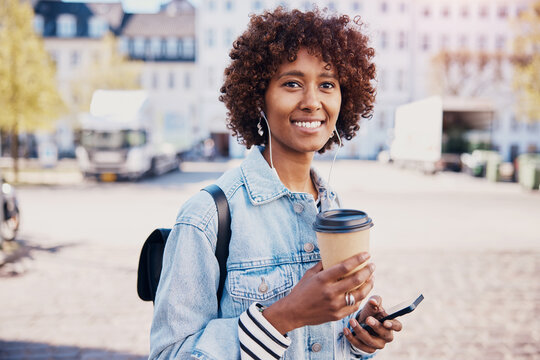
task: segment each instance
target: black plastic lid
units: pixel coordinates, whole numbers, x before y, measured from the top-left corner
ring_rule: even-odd
[[[314,230],[319,232],[334,233],[343,233],[359,231],[369,229],[374,225],[371,218],[368,217],[367,213],[359,210],[345,209],[338,209],[334,210],[329,210],[318,214],[313,225]]]

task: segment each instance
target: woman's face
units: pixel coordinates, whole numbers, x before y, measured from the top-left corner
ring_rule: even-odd
[[[341,92],[336,70],[323,61],[320,57],[310,55],[306,49],[302,48],[297,55],[297,59],[293,62],[286,61],[280,65],[270,82],[265,94],[265,112],[270,126],[272,138],[272,153],[282,155],[315,152],[322,148],[328,140],[335,126],[340,111],[341,101]]]

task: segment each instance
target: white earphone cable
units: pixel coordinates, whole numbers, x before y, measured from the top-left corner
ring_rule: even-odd
[[[272,156],[271,141],[271,133],[269,124],[265,114],[263,110],[260,110],[260,113],[263,118],[265,121],[266,122],[269,136],[268,144],[269,148],[270,164],[271,168],[274,169]]]
[[[335,127],[335,130],[334,130],[338,138],[339,144],[339,146],[335,153],[331,166],[329,173],[327,185],[329,189],[330,188],[331,176],[334,164],[336,160],[337,156],[338,153],[342,146],[342,143],[341,138],[337,129],[337,127]]]

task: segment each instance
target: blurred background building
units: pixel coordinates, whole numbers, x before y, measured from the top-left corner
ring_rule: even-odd
[[[136,83],[148,92],[166,121],[177,124],[178,130],[191,132],[195,143],[211,137],[219,154],[226,156],[242,156],[244,151],[229,134],[225,126],[226,109],[218,100],[224,69],[229,61],[228,54],[234,40],[246,27],[250,15],[280,5],[288,8],[311,9],[314,4],[331,12],[347,14],[352,18],[359,15],[376,51],[375,61],[378,69],[378,96],[373,119],[362,121],[360,133],[339,152],[341,157],[375,159],[380,152],[389,149],[394,136],[394,119],[398,106],[435,95],[440,96],[450,113],[459,113],[481,103],[484,115],[476,127],[474,116],[468,116],[466,121],[473,129],[465,134],[467,145],[464,152],[477,148],[489,148],[498,151],[505,161],[511,161],[520,153],[537,152],[540,147],[540,126],[535,119],[520,118],[516,109],[516,98],[512,85],[513,69],[510,58],[513,46],[516,19],[534,0],[499,1],[479,0],[339,0],[331,1],[219,0],[176,0],[162,4],[158,13],[126,13],[120,3],[75,3],[46,0],[34,2],[36,32],[43,35],[46,48],[56,63],[58,87],[75,114],[84,102],[72,85],[87,72],[90,64],[110,55],[103,51],[103,41],[109,31],[114,35],[116,48],[130,59],[139,61],[141,68]],[[77,116],[72,114],[58,124],[58,144],[60,153],[72,153],[76,140],[72,135]]]

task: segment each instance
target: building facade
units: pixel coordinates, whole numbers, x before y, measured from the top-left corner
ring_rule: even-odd
[[[516,154],[540,149],[540,124],[517,121],[514,94],[511,87],[512,70],[508,61],[502,65],[503,78],[489,82],[490,70],[486,69],[485,74],[472,73],[471,78],[456,78],[452,80],[464,83],[457,94],[445,94],[432,86],[437,80],[434,71],[433,59],[442,51],[464,51],[509,54],[512,48],[513,31],[512,22],[532,0],[505,1],[475,0],[340,0],[328,1],[322,0],[308,1],[296,0],[286,1],[264,0],[200,0],[197,11],[197,65],[202,85],[201,94],[201,119],[212,131],[224,131],[225,107],[217,101],[223,77],[223,71],[229,61],[228,54],[234,40],[247,26],[249,15],[281,5],[287,8],[311,9],[314,3],[322,9],[354,17],[360,15],[366,33],[371,37],[376,53],[378,92],[374,115],[371,120],[362,120],[360,132],[357,137],[347,143],[338,156],[368,159],[374,159],[381,150],[388,149],[392,139],[394,116],[397,106],[437,94],[468,97],[475,96],[488,99],[493,103],[494,115],[491,132],[492,147],[499,150],[505,160],[512,160]],[[231,155],[240,155],[244,152],[231,138]],[[479,83],[485,83],[483,89],[472,91]]]
[[[218,98],[233,41],[245,30],[251,14],[280,6],[310,10],[315,4],[321,9],[353,17],[360,15],[364,32],[370,36],[376,55],[378,94],[373,119],[362,120],[359,134],[345,145],[338,156],[373,160],[381,150],[389,149],[392,139],[395,110],[400,105],[435,95],[487,99],[493,106],[493,119],[489,130],[491,144],[508,162],[520,153],[537,151],[540,147],[540,123],[519,121],[515,107],[516,101],[512,86],[512,65],[504,59],[498,67],[487,66],[482,71],[450,72],[447,79],[442,79],[434,59],[444,51],[497,54],[503,57],[511,53],[515,19],[533,0],[499,1],[483,0],[292,0],[288,1],[266,0],[198,0],[196,9],[188,0],[175,0],[165,4],[157,14],[124,14],[120,3],[67,3],[55,1],[37,1],[36,6],[35,28],[45,39],[45,46],[57,64],[59,88],[66,99],[73,95],[69,84],[99,53],[97,44],[107,31],[111,31],[118,37],[120,51],[131,59],[143,61],[140,86],[148,91],[168,121],[178,123],[179,129],[192,132],[197,140],[213,136],[222,153],[242,157],[245,151],[229,134],[225,126],[226,110]],[[440,82],[455,83],[445,89]]]

